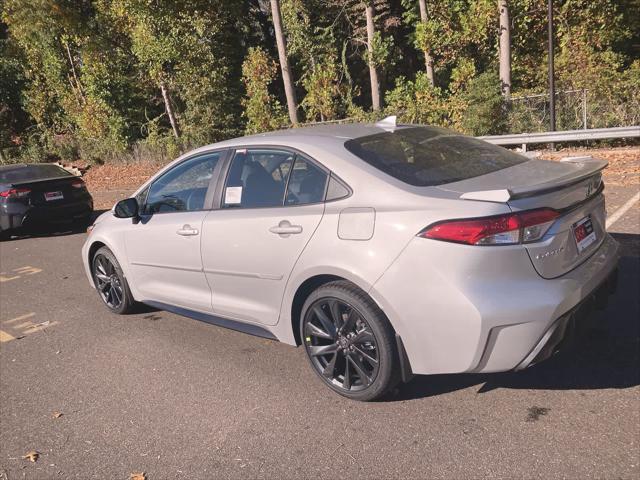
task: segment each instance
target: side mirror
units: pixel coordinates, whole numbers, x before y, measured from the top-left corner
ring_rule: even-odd
[[[139,214],[139,208],[137,200],[134,198],[128,198],[120,201],[115,205],[114,212],[114,216],[118,218],[131,218],[137,221]]]

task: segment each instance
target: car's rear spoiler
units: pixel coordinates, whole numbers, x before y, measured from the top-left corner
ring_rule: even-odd
[[[24,180],[12,182],[7,182],[13,187],[17,187],[25,185],[34,184],[45,183],[55,181],[61,181],[77,179],[81,178],[80,176],[70,175],[69,176],[53,177],[46,178],[42,179],[30,180]]]
[[[520,198],[544,194],[559,190],[581,182],[586,179],[602,171],[608,165],[607,161],[594,159],[591,157],[568,157],[562,160],[564,162],[577,164],[576,170],[569,175],[565,175],[557,179],[542,183],[515,187],[507,189],[466,192],[459,196],[462,199],[503,203]]]

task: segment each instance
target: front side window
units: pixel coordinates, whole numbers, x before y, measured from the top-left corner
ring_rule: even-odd
[[[220,153],[216,152],[195,157],[181,163],[165,173],[150,186],[146,201],[144,213],[148,214],[203,210],[207,191],[215,168],[220,158]]]
[[[506,149],[472,137],[464,136],[443,128],[435,127],[412,127],[353,139],[345,142],[345,148],[366,162],[387,174],[408,184],[418,186],[432,186],[459,181],[493,172],[528,161],[526,157],[512,152]]]

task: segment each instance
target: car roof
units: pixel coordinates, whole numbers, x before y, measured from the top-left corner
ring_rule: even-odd
[[[411,125],[383,126],[379,124],[355,123],[347,124],[327,124],[298,127],[240,137],[209,145],[201,149],[222,148],[243,145],[272,144],[284,144],[294,146],[298,144],[306,144],[321,145],[325,147],[331,147],[342,146],[346,141],[357,138],[407,128],[415,128],[419,125]],[[425,128],[432,128],[428,127],[419,126]]]

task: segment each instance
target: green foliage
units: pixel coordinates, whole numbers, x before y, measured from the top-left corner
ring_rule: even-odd
[[[501,93],[499,77],[496,71],[487,71],[475,77],[470,80],[467,88],[459,93],[464,109],[459,115],[459,129],[468,134],[476,136],[483,135],[494,135],[506,133],[508,124],[508,119],[504,98]]]
[[[335,59],[328,57],[318,64],[316,68],[307,75],[303,80],[303,85],[307,93],[302,103],[308,119],[312,121],[317,120],[323,121],[336,119],[339,112],[341,91],[338,76],[337,65]]]
[[[391,57],[394,47],[394,42],[392,37],[383,37],[380,31],[376,31],[374,34],[372,44],[372,50],[370,54],[368,50],[365,53],[365,60],[369,63],[370,58],[376,68],[386,68],[394,63],[392,56]]]
[[[439,88],[432,87],[424,72],[419,72],[413,82],[401,77],[396,80],[395,88],[386,94],[387,107],[385,112],[389,115],[398,115],[401,122],[414,123],[419,123],[435,125],[447,125],[447,112],[443,94]]]
[[[274,80],[278,66],[268,55],[265,51],[258,47],[250,48],[242,67],[243,81],[246,87],[246,97],[242,102],[245,109],[245,115],[247,120],[246,133],[257,133],[277,129],[286,123],[286,115],[282,106],[269,91],[269,86]]]
[[[134,159],[157,154],[164,162],[185,149],[248,132],[258,132],[287,126],[282,85],[274,59],[276,50],[268,1],[194,0],[3,0],[0,5],[0,161],[16,155],[32,160],[81,158],[97,162],[118,158]],[[309,122],[347,118],[372,122],[387,114],[398,114],[403,121],[445,125],[474,134],[546,130],[547,126],[546,105],[547,73],[546,0],[510,0],[512,51],[512,94],[515,100],[504,106],[497,82],[498,10],[496,0],[427,0],[427,21],[421,23],[417,0],[373,0],[375,31],[372,59],[377,68],[387,107],[383,112],[371,112],[365,10],[362,0],[280,0],[290,63],[300,104]],[[588,127],[640,124],[640,58],[633,46],[640,41],[639,15],[636,0],[555,0],[556,82],[558,93],[558,128],[582,126],[582,90],[586,90]],[[424,73],[424,52],[432,55],[438,89],[431,87]],[[173,135],[167,107],[173,111],[181,138]],[[519,95],[538,94],[530,103],[517,100]],[[161,85],[165,87],[167,103],[162,94]]]

